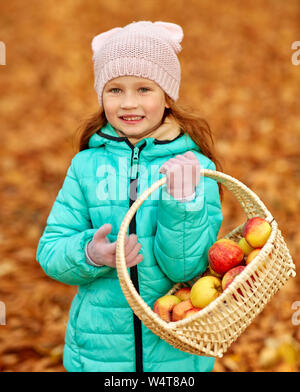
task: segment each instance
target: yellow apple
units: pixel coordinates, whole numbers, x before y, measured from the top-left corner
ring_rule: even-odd
[[[209,264],[209,274],[212,276],[214,276],[220,278],[223,276],[220,274],[219,274],[213,270],[211,266]]]
[[[247,265],[258,255],[262,248],[256,248],[249,254],[246,260],[246,265]],[[264,270],[262,269],[266,267],[266,263],[271,260],[270,255],[270,253],[265,260],[262,262],[258,268],[258,270],[262,271]]]
[[[251,252],[250,253],[247,258],[246,261],[246,265],[248,265],[258,254],[261,250],[261,248],[257,248],[255,249]]]
[[[243,251],[245,256],[247,256],[255,249],[251,247],[248,243],[244,237],[242,237],[238,243],[238,244],[241,248]]]
[[[222,284],[220,279],[214,276],[206,276],[202,277],[192,286],[190,298],[192,303],[194,307],[199,308],[203,308],[206,306],[219,296],[222,292]]]

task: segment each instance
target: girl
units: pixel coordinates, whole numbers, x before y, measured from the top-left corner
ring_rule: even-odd
[[[205,177],[200,179],[200,167],[215,170],[218,164],[209,144],[210,130],[205,121],[176,106],[180,81],[180,66],[177,56],[183,35],[181,27],[172,23],[142,21],[132,23],[122,28],[116,28],[96,36],[92,42],[96,89],[101,110],[88,121],[81,134],[79,150],[69,168],[63,185],[52,208],[37,250],[37,259],[47,275],[63,283],[80,286],[71,306],[67,328],[63,362],[67,371],[131,372],[178,371],[200,372],[213,370],[214,359],[189,354],[174,348],[145,327],[131,310],[121,290],[115,266],[116,240],[122,220],[136,198],[163,175],[167,178],[166,186],[160,187],[140,207],[131,222],[125,244],[126,261],[133,284],[146,303],[152,308],[156,299],[162,296],[177,282],[187,281],[206,271],[208,249],[216,240],[222,220],[218,183]]]

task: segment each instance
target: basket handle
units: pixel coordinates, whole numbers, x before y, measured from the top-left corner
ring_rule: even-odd
[[[122,290],[129,304],[132,308],[134,310],[138,302],[138,305],[148,312],[154,313],[146,303],[145,303],[136,290],[129,276],[126,264],[125,255],[125,238],[130,223],[137,210],[146,199],[157,189],[166,183],[166,176],[154,183],[138,197],[126,214],[121,224],[117,238],[116,251],[116,267],[118,276]],[[224,173],[207,169],[201,169],[201,175],[215,180],[223,184],[228,190],[232,192],[239,202],[244,210],[248,219],[259,214],[270,223],[274,220],[274,218],[256,194],[240,181]]]

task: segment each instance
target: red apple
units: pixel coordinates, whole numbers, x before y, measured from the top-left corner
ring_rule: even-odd
[[[244,255],[242,250],[239,245],[235,242],[229,239],[220,239],[213,244],[210,248],[208,253],[209,263],[211,268],[214,272],[218,274],[223,275],[230,269],[236,266],[242,262]]]
[[[194,307],[193,306],[190,299],[186,300],[185,300],[175,305],[172,312],[172,321],[177,321],[183,319],[186,311],[190,310]]]
[[[222,287],[223,291],[232,283],[236,276],[240,274],[246,267],[244,266],[238,266],[236,267],[235,267],[226,272],[222,279]]]
[[[154,302],[153,311],[159,315],[164,321],[170,322],[171,320],[171,313],[175,305],[180,303],[181,302],[179,298],[177,296],[173,295],[166,295],[156,300],[155,304]]]
[[[243,231],[243,236],[246,240],[249,245],[253,248],[262,248],[268,239],[272,230],[270,224],[264,219],[260,217],[256,217],[249,219],[244,226]]]
[[[185,312],[184,319],[188,317],[193,315],[193,314],[197,313],[201,310],[202,310],[201,308],[197,308],[193,307],[193,308]]]
[[[189,299],[190,298],[190,294],[191,288],[189,287],[184,287],[180,289],[174,294],[182,301],[185,301]]]
[[[227,273],[223,276],[222,283],[222,287],[223,291],[231,284],[236,277],[237,276],[247,267],[243,266],[237,266],[226,272]],[[243,294],[240,288],[236,291],[242,296],[243,296]],[[247,279],[247,283],[251,289],[251,285],[249,281]],[[255,281],[254,277],[252,276],[251,275],[252,281]],[[236,296],[233,294],[234,299],[236,299]]]

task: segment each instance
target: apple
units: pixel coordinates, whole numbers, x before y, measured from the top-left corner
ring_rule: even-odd
[[[248,256],[246,260],[246,265],[248,265],[258,254],[261,250],[261,248],[256,248],[258,249],[254,249]],[[266,262],[269,260],[264,260],[260,265],[258,268],[262,273],[262,269],[260,268],[265,268],[266,266]],[[269,254],[267,258],[270,260],[271,260],[270,253]]]
[[[209,264],[209,272],[211,276],[214,276],[220,278],[223,276],[220,274],[219,274],[213,270],[211,266]]]
[[[236,276],[240,274],[246,267],[244,266],[238,266],[236,267],[235,267],[226,272],[222,279],[222,289],[224,290],[232,283]]]
[[[229,239],[220,239],[213,244],[210,248],[208,252],[209,264],[211,268],[214,272],[218,274],[223,275],[230,269],[241,263],[243,259],[244,255],[243,251],[237,243]]]
[[[194,307],[199,308],[203,308],[209,304],[221,294],[222,290],[222,286],[221,279],[213,276],[206,276],[202,277],[193,284],[191,291],[190,298],[192,303]]]
[[[184,287],[180,289],[174,294],[182,301],[185,301],[189,299],[190,298],[190,294],[191,288],[189,287]]]
[[[247,256],[246,261],[246,265],[248,265],[258,254],[261,250],[261,248],[256,248],[258,249],[255,249]]]
[[[247,267],[245,266],[237,266],[226,272],[222,279],[222,287],[223,291],[231,284],[236,277],[237,276]],[[240,288],[236,291],[242,296],[243,296],[243,294]],[[249,281],[247,279],[247,283],[251,289],[251,287],[252,287]],[[253,282],[255,279],[252,274],[251,278]],[[236,300],[236,296],[233,294],[234,299]]]
[[[181,301],[177,296],[173,295],[166,295],[156,300],[153,307],[153,311],[157,314],[165,321],[170,322],[171,320],[171,313],[175,305],[180,303]]]
[[[177,321],[183,319],[186,311],[190,310],[194,307],[193,306],[190,299],[182,301],[174,306],[172,313],[172,321]]]
[[[193,307],[193,308],[185,312],[184,319],[188,317],[193,315],[193,314],[197,313],[201,310],[202,310],[201,308],[197,308]]]
[[[238,243],[238,244],[241,248],[243,251],[245,256],[247,256],[255,249],[251,247],[248,243],[244,237],[242,237]]]
[[[218,274],[212,269],[210,265],[209,265],[205,272],[202,275],[201,273],[201,277],[208,276],[214,276],[220,278],[223,276],[219,274]]]
[[[246,240],[249,245],[253,248],[262,248],[268,239],[272,230],[270,224],[264,219],[260,217],[256,217],[249,219],[245,224],[243,230],[243,236]]]

